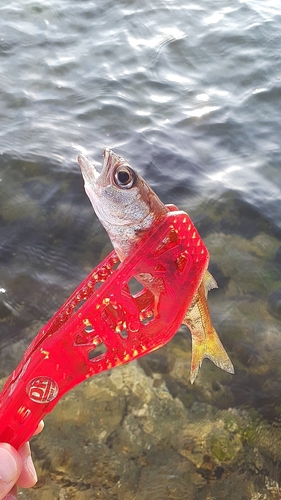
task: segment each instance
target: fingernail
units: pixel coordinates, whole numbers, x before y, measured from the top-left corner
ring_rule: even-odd
[[[36,484],[37,480],[38,480],[36,471],[32,460],[31,455],[29,455],[26,460],[26,465],[30,473],[33,477]]]
[[[12,455],[7,449],[1,447],[0,452],[0,478],[3,482],[8,483],[12,481],[17,477],[19,473],[17,463],[13,456]]]

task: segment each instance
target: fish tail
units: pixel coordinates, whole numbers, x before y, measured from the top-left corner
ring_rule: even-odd
[[[212,326],[212,330],[209,332],[204,341],[193,334],[192,337],[192,355],[190,375],[190,380],[192,385],[196,377],[201,366],[202,362],[204,358],[209,358],[215,365],[224,370],[230,373],[234,374],[234,369],[233,365],[220,340],[217,333]]]

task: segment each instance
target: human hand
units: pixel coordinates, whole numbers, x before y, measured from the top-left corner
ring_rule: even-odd
[[[37,481],[37,476],[31,456],[29,443],[24,444],[19,451],[15,450],[12,446],[6,443],[0,443],[0,500],[15,500],[17,497],[17,486],[28,488],[34,486]],[[35,434],[39,433],[43,428],[43,422],[41,422],[36,430]]]

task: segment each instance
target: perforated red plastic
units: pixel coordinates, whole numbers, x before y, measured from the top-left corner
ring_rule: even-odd
[[[111,252],[86,278],[47,324],[42,329],[27,350],[20,364],[8,379],[0,396],[0,442],[7,442],[18,448],[32,436],[39,422],[56,404],[62,396],[80,382],[97,373],[131,361],[164,345],[173,337],[181,324],[186,311],[201,281],[209,260],[209,254],[196,229],[186,213],[178,211],[175,206],[169,206],[170,210],[150,236],[137,247],[135,252],[120,264],[115,252]],[[131,290],[133,277],[145,272],[158,280],[160,295],[157,305],[151,291],[144,289],[135,294]]]

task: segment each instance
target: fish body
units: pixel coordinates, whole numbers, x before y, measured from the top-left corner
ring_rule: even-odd
[[[153,230],[162,217],[168,212],[168,208],[162,202],[141,176],[131,167],[127,161],[109,149],[104,150],[104,164],[100,174],[93,164],[83,155],[77,156],[84,180],[85,190],[100,221],[108,234],[119,259],[123,261],[134,249],[144,235]],[[185,315],[183,322],[190,330],[192,339],[192,357],[190,379],[193,384],[204,358],[209,358],[219,367],[231,373],[235,372],[233,366],[215,330],[212,325],[207,300],[208,291],[218,286],[211,274],[207,271]],[[160,292],[159,283],[148,274],[144,273],[135,277],[154,294],[156,309]]]

